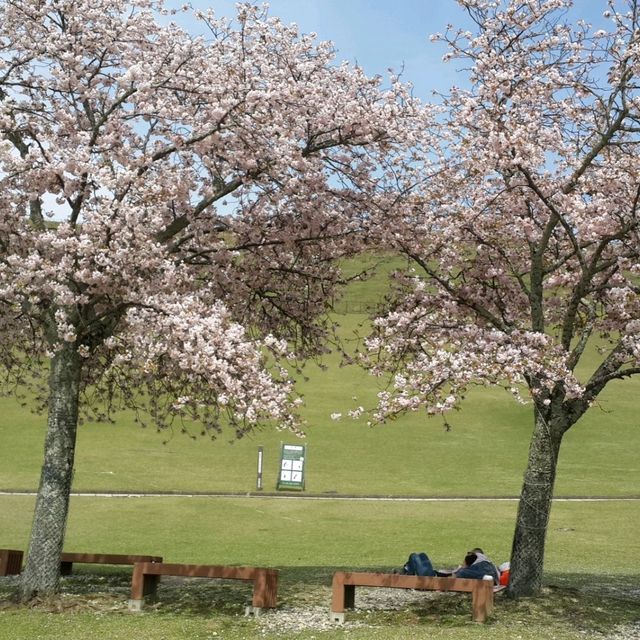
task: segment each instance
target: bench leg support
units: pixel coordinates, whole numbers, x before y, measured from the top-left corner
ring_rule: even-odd
[[[273,572],[261,571],[255,578],[253,584],[252,606],[254,609],[269,608],[275,608],[277,604],[278,574]]]
[[[474,622],[485,623],[493,608],[493,581],[479,580],[478,585],[472,592],[472,618]]]
[[[345,614],[345,609],[353,609],[355,606],[355,585],[347,584],[344,583],[344,574],[341,572],[335,572],[332,584],[332,601],[330,611],[330,621],[344,624]]]
[[[129,609],[132,611],[140,611],[144,605],[145,598],[152,599],[155,597],[158,585],[161,575],[149,574],[144,574],[144,563],[135,563],[132,578],[131,598],[129,601]]]
[[[130,611],[135,611],[137,612],[142,610],[144,606],[145,600],[150,601],[155,599],[157,587],[160,577],[159,575],[143,575],[142,594],[140,594],[140,588],[134,595],[137,597],[132,597],[128,602],[128,607]]]

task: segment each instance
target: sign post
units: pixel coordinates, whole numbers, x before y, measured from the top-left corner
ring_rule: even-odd
[[[278,480],[276,486],[276,490],[285,489],[305,490],[305,471],[306,445],[293,445],[281,444],[281,450],[280,463]]]
[[[263,490],[263,446],[258,446],[257,471],[257,490]]]

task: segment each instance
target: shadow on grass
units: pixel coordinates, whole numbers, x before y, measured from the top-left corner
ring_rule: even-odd
[[[505,592],[497,594],[495,610],[488,624],[517,628],[533,624],[544,627],[558,625],[584,633],[604,633],[619,625],[640,621],[640,587],[637,575],[547,574],[543,591],[539,597],[516,600],[507,599]],[[348,615],[350,620],[385,626],[437,624],[450,627],[467,626],[470,621],[471,602],[468,594],[379,589],[356,589],[356,610]],[[153,615],[179,615],[235,617],[244,614],[244,607],[251,602],[252,585],[241,581],[163,577],[159,586],[157,599],[144,609]],[[87,610],[105,613],[126,613],[132,573],[125,569],[100,567],[95,569],[83,568],[73,575],[63,579],[60,599],[37,605],[50,611],[61,612]],[[339,570],[390,571],[390,567],[299,566],[295,567],[280,567],[278,610],[302,610],[330,606],[332,574]],[[19,583],[17,577],[0,578],[0,609],[19,607],[16,598]]]
[[[535,598],[510,599],[504,591],[496,594],[494,611],[487,624],[519,628],[533,623],[541,627],[553,627],[561,624],[583,634],[606,633],[616,626],[640,623],[640,588],[638,575],[619,575],[565,574],[547,574],[542,593]],[[405,622],[431,622],[451,626],[467,625],[469,621],[470,599],[467,595],[442,593],[422,603],[416,603],[400,614],[405,617]]]

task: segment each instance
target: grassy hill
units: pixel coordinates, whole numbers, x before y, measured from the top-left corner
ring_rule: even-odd
[[[331,421],[330,413],[345,412],[358,405],[373,407],[378,382],[354,366],[341,367],[336,356],[327,356],[324,369],[310,362],[297,386],[304,395],[308,453],[306,490],[315,493],[457,496],[506,496],[518,494],[527,454],[532,419],[530,406],[519,405],[501,388],[478,389],[470,393],[463,409],[447,418],[453,428],[445,431],[442,420],[414,412],[386,425],[366,427],[366,419]],[[125,491],[246,492],[255,490],[257,447],[263,445],[265,457],[264,489],[274,491],[281,442],[297,442],[295,435],[266,428],[240,441],[230,442],[231,434],[214,441],[198,436],[194,439],[180,433],[161,433],[135,425],[132,414],[121,413],[115,425],[87,424],[80,427],[74,483],[75,491]],[[589,495],[625,496],[638,494],[640,473],[635,454],[640,436],[638,429],[639,379],[611,384],[595,407],[567,434],[561,453],[556,493],[560,495]],[[45,418],[31,414],[10,397],[0,399],[0,490],[37,488],[44,436]],[[348,275],[378,266],[381,273],[364,281],[354,281],[338,307],[342,334],[349,335],[366,323],[367,316],[360,311],[374,308],[387,287],[384,273],[400,262],[395,259],[369,257],[366,262],[350,265]]]

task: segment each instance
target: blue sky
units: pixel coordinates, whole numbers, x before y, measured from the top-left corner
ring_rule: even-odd
[[[331,40],[337,49],[339,60],[357,61],[369,75],[387,75],[388,67],[398,71],[404,67],[403,78],[414,85],[416,95],[426,100],[430,99],[433,90],[446,91],[451,85],[462,83],[452,63],[444,64],[441,59],[445,51],[442,45],[429,42],[429,34],[446,31],[447,23],[463,28],[467,23],[466,14],[454,0],[270,0],[270,13],[289,23],[295,22],[303,33],[315,32],[321,40]],[[576,0],[572,18],[581,18],[602,26],[602,12],[606,10],[606,0]],[[198,9],[212,8],[217,14],[232,17],[235,13],[235,0],[191,0],[191,4]],[[168,0],[168,6],[178,6],[183,3],[178,0]]]

